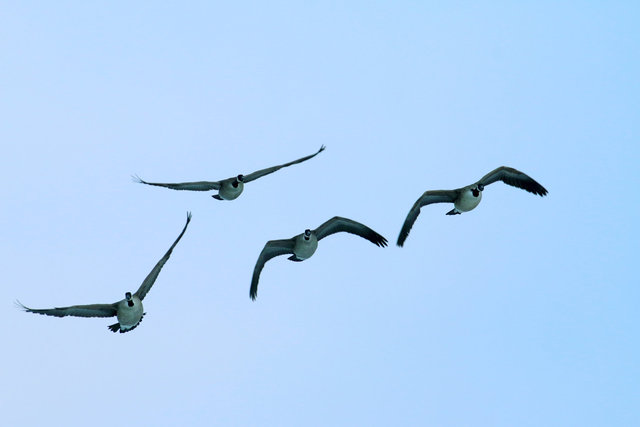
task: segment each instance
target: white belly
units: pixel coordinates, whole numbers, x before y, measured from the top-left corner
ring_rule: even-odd
[[[219,195],[222,199],[227,200],[233,200],[237,198],[243,191],[244,184],[239,181],[237,187],[233,187],[232,182],[225,182],[221,187],[219,191]]]
[[[120,301],[118,305],[118,311],[117,315],[118,321],[122,330],[125,331],[130,329],[137,325],[140,321],[143,315],[143,307],[142,303],[138,297],[134,296],[133,295],[132,300],[135,304],[131,307],[129,307],[127,301],[125,300]]]
[[[482,192],[480,191],[477,197],[473,195],[472,189],[466,189],[454,203],[456,209],[461,212],[467,212],[473,209],[480,203],[482,196]]]
[[[315,252],[317,248],[318,244],[317,237],[312,233],[308,240],[304,239],[304,234],[297,237],[295,245],[293,251],[296,257],[303,260],[308,258],[312,256]]]

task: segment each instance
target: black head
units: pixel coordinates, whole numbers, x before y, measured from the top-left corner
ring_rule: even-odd
[[[311,235],[311,231],[310,229],[306,229],[304,233],[304,237],[307,241],[309,239]]]
[[[244,182],[244,175],[240,174],[233,180],[232,185],[235,188],[237,188],[239,184]]]
[[[132,294],[130,292],[126,292],[125,295],[126,300],[129,301],[132,299]]]

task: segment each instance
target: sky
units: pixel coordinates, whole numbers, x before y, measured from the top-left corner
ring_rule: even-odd
[[[381,1],[323,2],[23,2],[0,3],[0,180],[1,337],[4,342],[0,375],[0,424],[13,426],[86,425],[354,426],[423,425],[445,426],[640,425],[640,346],[638,342],[640,284],[637,279],[640,138],[640,5],[636,2],[481,2]],[[145,319],[132,333],[112,334],[107,328],[115,319],[54,318],[24,313],[15,307],[15,299],[33,308],[116,302],[136,288],[182,230],[187,210],[193,213],[191,224],[144,301]],[[452,205],[425,206],[403,249],[394,244],[408,210],[423,191],[463,187],[503,164],[530,174],[550,192],[542,198],[498,182],[486,188],[479,208],[459,216],[446,216]],[[360,221],[385,236],[391,244],[383,249],[345,232],[322,240],[313,258],[297,264],[279,256],[265,264],[256,302],[249,300],[249,287],[255,261],[267,240],[290,238],[337,215]],[[323,146],[328,148],[313,159],[249,183],[237,201],[219,202],[208,193],[176,191],[133,183],[132,173],[152,182],[214,181],[297,159]]]

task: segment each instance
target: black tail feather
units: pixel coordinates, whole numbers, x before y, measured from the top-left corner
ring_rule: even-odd
[[[118,323],[111,325],[107,326],[111,331],[115,333],[116,332],[125,333],[134,330],[139,325],[146,314],[144,312],[137,324],[130,328],[126,330],[122,330],[120,324]]]

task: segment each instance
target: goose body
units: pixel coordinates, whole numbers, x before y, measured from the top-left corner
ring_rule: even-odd
[[[244,187],[244,182],[237,178],[230,180],[226,180],[222,182],[218,193],[218,197],[211,196],[219,200],[233,200],[240,196],[243,191]]]
[[[132,296],[129,300],[126,298],[117,303],[116,309],[117,313],[118,324],[112,325],[111,324],[110,329],[115,332],[119,329],[123,333],[131,330],[138,326],[144,315],[144,311],[142,301],[136,296]]]
[[[423,206],[436,203],[454,203],[454,208],[446,214],[448,215],[455,215],[470,211],[476,208],[482,199],[482,194],[486,186],[497,181],[501,181],[507,184],[540,196],[544,196],[548,193],[546,189],[536,181],[524,173],[510,167],[502,166],[490,172],[473,184],[453,190],[431,190],[424,192],[420,198],[416,201],[410,210],[402,226],[397,242],[398,247],[403,245]]]
[[[162,268],[169,258],[173,250],[184,234],[191,219],[191,214],[188,213],[186,223],[180,234],[163,257],[159,260],[134,294],[126,291],[125,298],[112,304],[101,304],[79,305],[64,307],[59,307],[48,309],[34,309],[24,306],[18,300],[17,303],[20,308],[28,312],[57,317],[75,316],[76,317],[117,317],[118,323],[109,326],[110,331],[123,333],[135,329],[140,323],[145,314],[142,301],[155,282]]]
[[[144,181],[136,175],[132,177],[135,182],[153,186],[158,186],[176,190],[203,191],[218,190],[217,194],[211,196],[218,200],[233,200],[240,196],[243,191],[245,184],[264,176],[273,173],[282,168],[303,162],[314,157],[325,149],[324,145],[315,153],[287,163],[259,170],[247,175],[240,174],[236,176],[218,181],[203,181],[176,183],[157,183]]]
[[[314,254],[317,249],[318,245],[318,239],[315,233],[309,233],[309,235],[302,233],[296,237],[295,243],[292,252],[298,262],[310,258]]]
[[[472,210],[478,206],[482,198],[482,192],[476,189],[468,188],[464,188],[460,193],[458,197],[454,202],[454,205],[456,213],[468,212]]]
[[[250,290],[250,296],[252,300],[256,300],[259,278],[260,274],[266,262],[277,256],[290,254],[289,260],[294,261],[303,261],[309,258],[315,253],[318,246],[318,241],[329,235],[341,232],[345,232],[357,235],[368,240],[378,246],[383,247],[387,246],[387,240],[382,236],[370,228],[358,222],[345,218],[336,216],[327,221],[314,230],[308,229],[304,232],[289,239],[275,240],[268,241],[259,256],[254,269]]]

